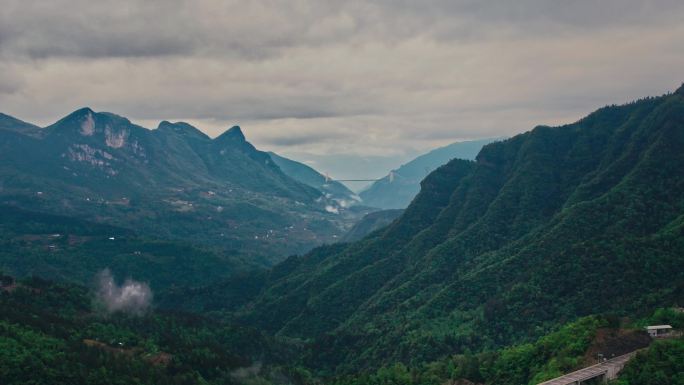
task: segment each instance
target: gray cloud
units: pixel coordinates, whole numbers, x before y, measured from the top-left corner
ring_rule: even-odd
[[[418,35],[460,40],[505,35],[531,36],[575,33],[592,33],[610,28],[649,27],[654,23],[678,23],[684,4],[676,0],[645,1],[641,0],[588,0],[565,2],[534,0],[484,2],[473,0],[396,1],[392,0],[319,2],[313,1],[258,1],[124,0],[110,4],[79,0],[57,0],[26,5],[23,0],[5,0],[0,18],[0,48],[5,55],[24,55],[34,58],[61,56],[92,57],[139,57],[181,55],[219,55],[258,59],[284,53],[282,49],[305,46],[312,47],[343,42],[357,43],[372,39],[395,43]]]
[[[603,105],[671,91],[681,83],[684,64],[684,2],[677,0],[590,0],[567,1],[529,0],[512,1],[442,0],[313,1],[125,0],[113,3],[73,0],[27,3],[19,0],[5,0],[0,18],[0,110],[40,124],[48,124],[82,105],[119,114],[152,128],[162,119],[188,121],[214,136],[234,124],[240,124],[251,141],[262,148],[320,160],[323,155],[345,160],[372,154],[395,160],[457,140],[512,135],[538,125],[570,122]]]
[[[155,6],[163,3],[155,1],[123,1],[111,6],[91,2],[62,0],[35,3],[30,6],[21,1],[9,0],[3,3],[3,14],[0,26],[0,49],[4,55],[24,55],[35,58],[43,58],[56,56],[115,57],[146,56],[158,56],[188,53],[192,43],[187,37],[165,21],[163,14],[155,14]],[[178,5],[168,1],[169,6]]]
[[[270,137],[265,137],[260,140],[263,144],[279,147],[288,147],[319,143],[329,141],[341,141],[348,140],[350,132],[322,131],[313,132],[305,128],[302,130],[296,130],[294,129],[288,130],[287,135],[277,134],[273,135]]]
[[[12,66],[5,65],[0,61],[0,94],[13,94],[20,90],[23,85],[23,79],[21,73],[17,69]]]
[[[341,5],[325,5],[315,2],[263,1],[243,2],[239,1],[141,0],[124,0],[113,4],[97,3],[81,0],[58,0],[26,6],[25,2],[18,0],[7,0],[4,4],[0,28],[0,47],[5,54],[20,55],[36,58],[63,56],[100,58],[105,57],[145,57],[200,54],[240,57],[255,59],[277,54],[280,49],[301,44],[314,45],[336,40],[355,29],[354,19],[347,16]]]

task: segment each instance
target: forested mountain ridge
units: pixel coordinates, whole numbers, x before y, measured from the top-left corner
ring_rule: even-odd
[[[365,216],[350,229],[341,239],[342,242],[351,242],[360,240],[373,232],[388,226],[390,224],[402,214],[404,210],[400,209],[389,209],[387,210],[382,210],[370,213]]]
[[[295,252],[303,252],[324,242],[332,242],[349,228],[355,220],[326,211],[327,199],[321,192],[284,174],[267,153],[258,150],[248,142],[239,127],[233,127],[213,140],[187,123],[161,122],[156,130],[149,130],[111,113],[98,113],[83,107],[48,127],[40,128],[5,115],[0,116],[0,202],[29,210],[70,216],[132,229],[149,236],[208,244],[230,250],[242,250],[275,261]]]
[[[314,365],[346,371],[393,361],[420,362],[467,349],[486,349],[532,338],[557,324],[587,314],[637,311],[684,302],[684,143],[684,88],[672,94],[600,109],[577,122],[560,127],[541,126],[510,139],[485,146],[474,161],[455,160],[431,173],[421,184],[421,191],[397,222],[359,242],[318,249],[302,257],[291,258],[274,269],[262,293],[242,312],[243,319],[283,335],[312,339],[314,348],[309,359]]]
[[[365,205],[386,209],[405,209],[420,190],[420,182],[431,172],[452,159],[474,160],[483,146],[499,139],[483,139],[478,140],[458,142],[435,149],[412,160],[392,171],[392,177],[386,176],[378,180],[359,194]]]

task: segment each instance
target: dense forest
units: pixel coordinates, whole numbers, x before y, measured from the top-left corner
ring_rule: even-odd
[[[297,346],[281,344],[257,330],[191,314],[152,312],[141,315],[133,315],[122,312],[108,313],[91,290],[81,286],[51,282],[36,278],[14,282],[12,277],[3,275],[3,289],[0,295],[0,377],[3,385],[20,384],[213,384],[268,383],[281,377],[295,379],[308,376],[307,371],[281,365],[296,354]]]
[[[82,286],[51,282],[36,278],[15,281],[13,277],[0,274],[0,378],[3,384],[200,384],[391,385],[434,385],[464,383],[515,385],[537,383],[596,361],[596,352],[614,356],[649,345],[650,339],[642,329],[643,325],[667,322],[678,328],[684,327],[684,313],[670,309],[659,309],[649,316],[631,321],[610,315],[582,317],[533,342],[477,353],[469,352],[449,355],[437,360],[410,366],[400,363],[380,367],[375,370],[327,378],[314,368],[304,366],[301,359],[306,356],[307,345],[290,339],[275,338],[252,328],[194,314],[155,310],[133,316],[122,312],[108,313],[92,290]],[[684,359],[684,339],[674,339],[655,342],[628,365],[618,385],[681,384]]]

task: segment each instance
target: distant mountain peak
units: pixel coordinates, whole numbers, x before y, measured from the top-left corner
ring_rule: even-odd
[[[53,126],[59,127],[63,126],[70,127],[74,125],[78,125],[80,134],[84,136],[92,136],[95,132],[95,118],[96,114],[90,107],[84,107],[74,111],[57,122]]]
[[[89,107],[82,107],[70,113],[58,121],[57,123],[65,122],[69,122],[80,121],[89,117],[92,117],[98,114]]]
[[[131,124],[130,120],[126,117],[109,112],[96,112],[88,107],[83,107],[71,113],[62,119],[58,122],[70,121],[80,121],[93,119],[101,119],[105,122],[115,122]]]
[[[681,95],[684,96],[684,82],[675,92],[675,94]]]
[[[165,120],[163,121],[161,121],[158,126],[157,129],[168,129],[172,128],[177,125],[173,123]]]
[[[209,139],[209,137],[201,131],[188,123],[184,122],[170,122],[165,120],[160,122],[157,128],[159,130],[162,132],[172,132],[181,134],[181,135],[199,138],[202,139]]]
[[[240,142],[246,142],[246,139],[240,127],[236,125],[227,130],[216,139],[222,140],[225,140]]]
[[[128,119],[122,116],[107,112],[96,112],[87,106],[71,113],[54,124],[49,127],[61,132],[65,130],[72,132],[77,132],[80,136],[89,137],[99,134],[107,135],[118,134],[114,132],[117,126],[131,126],[132,124]]]
[[[81,108],[76,110],[69,115],[67,116],[75,116],[73,117],[80,116],[86,116],[89,114],[95,114],[95,110],[94,112],[90,107],[83,107]]]

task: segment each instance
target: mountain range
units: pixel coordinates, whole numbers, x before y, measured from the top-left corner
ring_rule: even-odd
[[[0,203],[22,209],[72,217],[134,230],[143,235],[172,240],[183,240],[259,257],[268,263],[326,242],[333,242],[347,231],[355,221],[369,211],[346,210],[327,196],[328,190],[320,191],[285,174],[269,154],[258,150],[248,142],[239,127],[232,127],[213,140],[190,124],[164,121],[154,130],[143,128],[120,116],[84,108],[76,111],[48,127],[41,128],[6,115],[0,115]],[[335,186],[342,195],[350,193],[339,186]],[[277,158],[281,165],[287,161]]]

